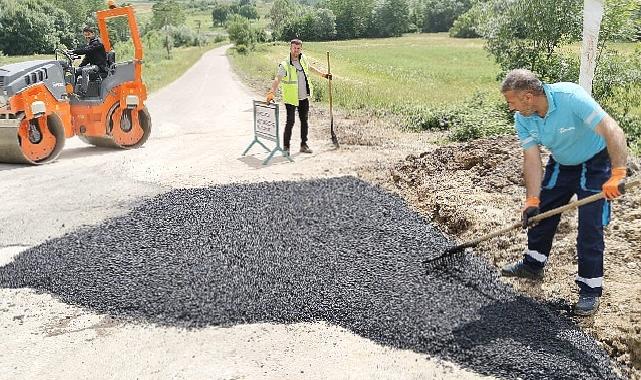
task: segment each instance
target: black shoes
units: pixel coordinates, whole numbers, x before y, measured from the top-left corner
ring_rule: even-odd
[[[543,279],[544,271],[543,269],[537,269],[529,267],[522,259],[514,263],[506,265],[501,269],[501,274],[506,277],[513,277],[524,278],[534,280],[539,280]]]
[[[309,148],[307,144],[301,144],[300,151],[302,153],[313,153],[313,151]]]
[[[544,269],[536,269],[529,266],[522,259],[514,263],[506,265],[501,269],[501,274],[506,277],[515,277],[533,280],[543,280]],[[594,314],[598,309],[600,302],[599,296],[587,295],[579,295],[579,299],[574,306],[574,314],[578,316],[589,316]]]
[[[574,314],[581,316],[589,316],[594,314],[598,309],[600,302],[599,296],[583,295],[579,295],[579,298],[577,302],[574,307]]]
[[[302,153],[313,153],[313,151],[309,148],[307,144],[301,144],[300,151]],[[286,157],[290,156],[290,148],[288,147],[284,147],[283,150],[283,156],[287,156]]]

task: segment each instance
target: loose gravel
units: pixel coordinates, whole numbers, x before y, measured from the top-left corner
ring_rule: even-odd
[[[350,176],[315,181],[228,185],[202,189],[175,190],[145,201],[125,216],[111,219],[96,227],[82,229],[19,254],[14,262],[0,269],[0,287],[48,290],[65,302],[120,317],[167,326],[194,328],[263,322],[288,323],[322,320],[343,327],[381,344],[414,351],[449,360],[483,374],[507,378],[538,379],[552,378],[597,379],[619,378],[605,352],[552,305],[545,305],[516,294],[511,287],[498,281],[496,271],[472,254],[458,256],[441,268],[424,267],[423,259],[440,253],[453,242],[433,228],[398,197]]]

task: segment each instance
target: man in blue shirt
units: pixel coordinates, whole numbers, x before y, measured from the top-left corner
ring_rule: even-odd
[[[533,216],[568,203],[575,193],[579,199],[604,191],[606,198],[579,208],[578,236],[577,240],[578,270],[576,282],[579,287],[579,299],[574,308],[576,315],[591,315],[598,309],[603,283],[604,226],[609,223],[610,211],[610,200],[621,195],[618,189],[626,174],[627,148],[624,133],[618,125],[581,86],[571,83],[543,84],[532,72],[522,69],[509,71],[503,82],[501,90],[511,110],[515,112],[515,124],[524,154],[523,170],[526,189],[526,200],[522,215],[523,227],[528,228],[527,220]],[[524,258],[503,268],[501,273],[505,276],[542,279],[544,266],[548,258],[560,218],[559,214],[542,221],[528,230],[528,246],[524,251]],[[541,164],[541,146],[547,148],[551,154],[544,173]]]

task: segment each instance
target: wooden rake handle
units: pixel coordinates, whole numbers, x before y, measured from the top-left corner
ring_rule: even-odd
[[[333,118],[332,105],[332,81],[330,80],[328,81],[329,91],[329,99],[330,113],[330,117]],[[331,75],[330,56],[330,52],[328,51],[326,52],[327,56],[327,73]]]
[[[575,209],[582,206],[599,200],[603,198],[605,193],[601,192],[582,199],[537,215],[529,219],[527,223],[536,223],[547,218],[560,214],[568,210]],[[522,222],[518,222],[478,238],[458,245],[450,250],[454,251],[458,251],[465,248],[474,247],[482,242],[506,233],[522,226]],[[635,180],[624,182],[622,190],[626,191],[636,187],[641,183],[641,180],[635,178]]]

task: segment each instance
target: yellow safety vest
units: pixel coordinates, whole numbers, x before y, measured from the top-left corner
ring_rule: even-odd
[[[281,62],[282,67],[284,67],[286,72],[285,76],[280,81],[284,103],[299,106],[298,85],[297,69],[291,64],[291,55],[287,59]],[[307,78],[307,82],[309,87],[310,97],[311,99],[313,90],[311,81],[309,78],[309,66],[302,53],[299,58],[299,61]]]

